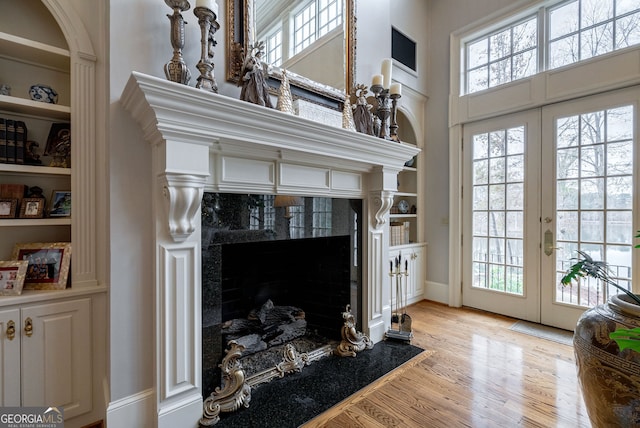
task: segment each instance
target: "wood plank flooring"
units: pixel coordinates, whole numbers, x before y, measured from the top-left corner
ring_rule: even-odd
[[[414,337],[411,343],[432,352],[423,354],[304,425],[303,428],[412,427],[448,427],[555,427],[586,428],[590,426],[577,380],[572,347],[510,330],[514,319],[467,308],[459,309],[428,301],[423,301],[407,308],[411,316]]]

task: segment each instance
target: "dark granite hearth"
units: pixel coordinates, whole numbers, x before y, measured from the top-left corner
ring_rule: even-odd
[[[282,428],[297,427],[328,409],[422,352],[421,348],[401,342],[383,341],[375,345],[373,349],[361,351],[356,358],[331,356],[322,359],[305,368],[299,373],[292,374],[259,386],[252,391],[252,397],[249,408],[244,408],[234,413],[222,414],[220,422],[215,427],[234,428]]]

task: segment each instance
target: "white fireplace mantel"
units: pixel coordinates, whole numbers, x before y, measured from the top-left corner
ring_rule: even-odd
[[[155,343],[154,357],[155,365],[158,427],[195,427],[202,414],[201,367],[201,264],[200,205],[204,191],[236,193],[289,194],[363,199],[363,218],[367,219],[367,230],[363,232],[363,276],[362,329],[375,342],[382,340],[391,320],[391,295],[388,283],[388,222],[393,193],[397,190],[397,174],[408,160],[421,151],[413,145],[388,141],[348,130],[329,126],[282,112],[139,73],[133,72],[122,94],[121,103],[141,126],[146,139],[152,146],[153,204],[150,208],[154,219]]]

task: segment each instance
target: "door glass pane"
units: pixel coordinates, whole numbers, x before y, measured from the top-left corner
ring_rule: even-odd
[[[505,293],[523,295],[523,245],[524,167],[524,126],[474,135],[472,152],[474,157],[473,210],[473,287],[488,289]]]
[[[633,187],[633,106],[626,106],[559,119],[556,124],[556,140],[559,148],[556,160],[556,233],[558,250],[556,260],[556,301],[588,307],[605,302],[611,293],[616,293],[615,288],[601,284],[593,279],[585,278],[569,286],[561,285],[560,280],[577,255],[576,250],[584,251],[595,260],[607,261],[612,279],[623,286],[631,287],[631,256],[633,245],[632,201]]]

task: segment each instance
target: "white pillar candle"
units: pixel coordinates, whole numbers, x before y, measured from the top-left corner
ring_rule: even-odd
[[[390,93],[391,95],[398,94],[396,95],[401,95],[401,89],[402,87],[400,83],[395,82],[390,85]]]
[[[213,11],[217,18],[218,14],[218,6],[216,0],[196,0],[196,7],[203,7]]]
[[[372,86],[373,86],[377,85],[382,86],[383,82],[383,75],[379,74],[377,74],[373,76],[372,81]]]
[[[391,83],[392,65],[392,59],[388,58],[383,60],[381,68],[381,72],[383,76],[383,86],[385,89],[389,89],[390,81]]]

